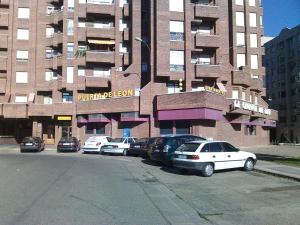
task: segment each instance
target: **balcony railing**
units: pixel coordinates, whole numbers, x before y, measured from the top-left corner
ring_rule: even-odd
[[[87,4],[115,4],[115,1],[113,0],[87,0]]]

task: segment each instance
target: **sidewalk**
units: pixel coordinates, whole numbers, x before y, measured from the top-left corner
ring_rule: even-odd
[[[12,152],[18,151],[17,152],[21,151],[20,150],[20,146],[18,145],[0,145],[0,152],[4,153],[3,152],[7,153]],[[56,151],[56,146],[52,145],[47,145],[49,146],[45,146],[45,150],[46,152],[49,151]]]
[[[270,174],[295,180],[300,181],[300,167],[289,166],[273,162],[271,162],[277,159],[288,158],[300,158],[300,146],[277,146],[272,145],[268,146],[250,147],[245,147],[241,148],[241,150],[250,152],[255,153],[258,159],[257,165],[255,167],[256,170],[261,172]]]

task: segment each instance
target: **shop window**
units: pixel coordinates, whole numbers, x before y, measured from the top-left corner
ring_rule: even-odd
[[[86,125],[85,134],[93,134],[94,132],[94,124],[90,123]]]
[[[96,124],[96,134],[105,135],[105,125],[103,124]]]
[[[190,125],[189,121],[176,121],[175,128],[176,126],[176,134],[190,134]]]
[[[160,135],[166,135],[173,134],[173,122],[171,121],[163,121],[161,122],[160,123]]]
[[[252,125],[246,125],[245,128],[245,135],[250,136],[255,136],[256,134],[256,126]]]

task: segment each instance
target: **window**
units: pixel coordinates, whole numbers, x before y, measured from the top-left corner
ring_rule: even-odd
[[[254,136],[256,135],[256,126],[252,125],[246,125],[245,128],[245,135]]]
[[[173,41],[183,41],[184,39],[184,22],[180,21],[170,21],[170,40]]]
[[[72,103],[73,101],[73,93],[71,92],[63,92],[62,95],[63,103]]]
[[[67,83],[73,83],[73,79],[74,67],[67,67]]]
[[[16,72],[16,83],[27,83],[28,81],[28,72]]]
[[[246,99],[246,94],[243,90],[242,92],[242,96],[241,99],[245,101]]]
[[[244,5],[244,0],[235,0],[235,4],[238,5]]]
[[[176,134],[181,135],[186,134],[190,134],[190,125],[189,121],[176,121],[175,125],[176,129]]]
[[[205,55],[201,54],[197,60],[197,63],[203,65],[210,65],[211,63],[211,56],[209,55]]]
[[[85,134],[93,134],[94,132],[94,124],[93,123],[89,123],[86,125]]]
[[[160,135],[164,135],[173,134],[173,121],[161,121],[160,124]]]
[[[70,19],[67,19],[67,35],[74,35],[74,21]]]
[[[68,10],[69,12],[73,12],[74,10],[74,0],[68,0]]]
[[[21,61],[27,61],[28,59],[28,51],[18,50],[17,49],[16,60]]]
[[[26,95],[18,95],[20,96],[15,96],[15,103],[27,103],[28,99]]]
[[[44,96],[43,99],[43,103],[47,105],[52,104],[53,103],[52,98],[52,96]]]
[[[85,68],[82,67],[78,67],[78,76],[85,76]]]
[[[245,66],[246,64],[245,54],[237,54],[237,68]]]
[[[29,30],[27,29],[17,29],[17,39],[20,40],[29,40]]]
[[[48,38],[53,37],[54,33],[54,28],[50,27],[47,27],[46,30],[46,37]]]
[[[239,90],[232,90],[232,99],[239,99]]]
[[[225,152],[236,152],[239,150],[230,144],[226,142],[223,142],[222,144]]]
[[[170,71],[184,71],[184,51],[170,51]]]
[[[209,152],[222,152],[222,145],[221,147],[220,143],[214,142],[216,143],[211,143],[207,144],[209,145]]]
[[[260,16],[260,26],[263,26],[263,16]]]
[[[249,6],[256,6],[256,0],[249,0]]]
[[[105,133],[105,125],[103,124],[96,124],[96,134],[104,135]]]
[[[45,81],[49,81],[57,79],[57,72],[53,71],[46,71],[45,74]]]
[[[245,33],[236,33],[236,37],[237,41],[236,39],[236,45],[239,46],[245,46]]]
[[[67,59],[73,59],[74,55],[74,43],[67,43]]]
[[[176,83],[168,83],[167,86],[168,90],[168,94],[170,94],[179,93],[180,91],[179,85]]]
[[[250,47],[253,48],[257,48],[258,47],[258,43],[257,34],[250,34]]]
[[[250,27],[256,27],[257,26],[256,17],[256,13],[250,13],[249,16],[250,23]]]
[[[184,1],[182,0],[169,0],[169,10],[171,11],[180,12],[184,12]]]
[[[251,69],[258,69],[258,55],[251,55]]]
[[[236,26],[244,26],[244,13],[242,12],[236,12]]]
[[[30,15],[30,9],[28,8],[18,8],[18,18],[23,19],[29,19]]]

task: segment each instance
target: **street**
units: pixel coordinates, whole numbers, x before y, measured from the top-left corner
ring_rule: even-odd
[[[297,182],[256,172],[247,173],[239,170],[217,172],[211,178],[205,178],[190,172],[182,174],[172,168],[160,166],[140,158],[116,156],[87,155],[80,153],[64,153],[58,154],[54,152],[31,153],[21,154],[16,151],[11,153],[5,152],[0,153],[0,225],[7,225],[81,225],[85,224],[92,225],[97,224],[114,225],[118,224],[143,225],[178,224],[182,225],[201,224],[234,225],[300,225],[300,184]]]

